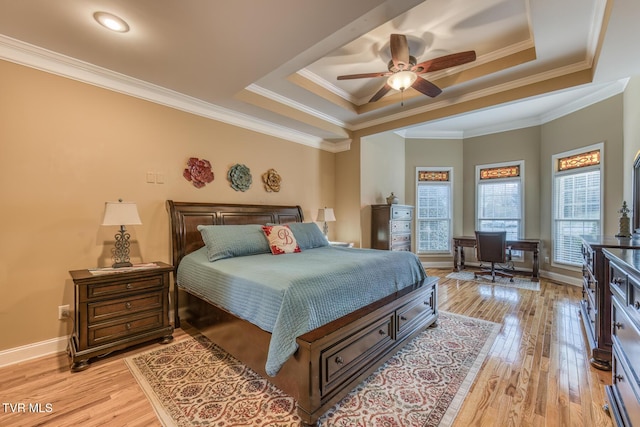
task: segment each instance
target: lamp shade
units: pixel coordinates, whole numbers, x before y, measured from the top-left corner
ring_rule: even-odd
[[[316,221],[321,222],[331,222],[336,221],[333,208],[329,208],[325,207],[318,210],[317,218]]]
[[[392,88],[396,90],[403,91],[408,88],[411,87],[417,78],[417,76],[413,71],[400,71],[393,74],[388,78],[387,82]]]
[[[104,216],[102,224],[103,226],[114,225],[138,225],[142,224],[137,209],[136,203],[132,202],[127,202],[119,201],[117,202],[106,202],[105,207]]]

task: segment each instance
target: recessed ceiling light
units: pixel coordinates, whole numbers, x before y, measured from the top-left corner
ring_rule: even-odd
[[[129,25],[125,21],[118,17],[112,14],[104,12],[95,12],[93,16],[98,23],[107,28],[113,31],[120,32],[124,33],[129,31]]]

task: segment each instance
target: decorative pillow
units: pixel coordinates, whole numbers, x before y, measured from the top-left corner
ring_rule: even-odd
[[[289,226],[285,225],[274,225],[272,226],[262,226],[263,231],[269,242],[271,253],[275,255],[281,254],[301,252],[301,250]]]
[[[312,223],[287,223],[293,233],[302,251],[303,250],[321,247],[325,246],[329,246],[329,241],[320,229],[316,223],[310,222]]]
[[[207,250],[208,259],[212,262],[221,259],[242,256],[261,254],[270,252],[269,244],[262,230],[261,225],[255,224],[247,225],[198,225],[197,228],[201,234]]]

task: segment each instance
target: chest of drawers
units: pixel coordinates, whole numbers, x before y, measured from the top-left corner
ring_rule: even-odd
[[[411,236],[413,220],[413,206],[405,205],[394,204],[390,205],[372,205],[371,232],[371,247],[374,249],[379,249],[401,251],[411,251]]]
[[[164,343],[171,342],[173,329],[169,321],[169,299],[170,273],[174,267],[157,261],[155,267],[138,269],[106,274],[94,274],[88,270],[79,270],[69,271],[74,283],[74,329],[70,339],[68,349],[72,362],[71,370],[75,372],[88,368],[90,359],[99,356],[153,339],[159,339]]]
[[[604,249],[605,261],[605,278],[608,282],[611,294],[612,378],[612,385],[606,387],[607,397],[612,418],[617,426],[628,427],[640,425],[640,250]]]
[[[611,295],[608,282],[605,278],[606,273],[604,249],[629,249],[640,248],[640,240],[635,239],[601,236],[599,237],[583,237],[582,242],[583,265],[582,270],[583,280],[582,299],[580,305],[581,319],[586,333],[590,355],[591,365],[599,369],[606,370],[611,369],[611,353],[612,349],[611,326]]]

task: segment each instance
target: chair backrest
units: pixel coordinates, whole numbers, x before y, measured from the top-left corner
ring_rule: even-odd
[[[506,262],[506,231],[476,231],[477,257],[479,261],[503,263]]]

